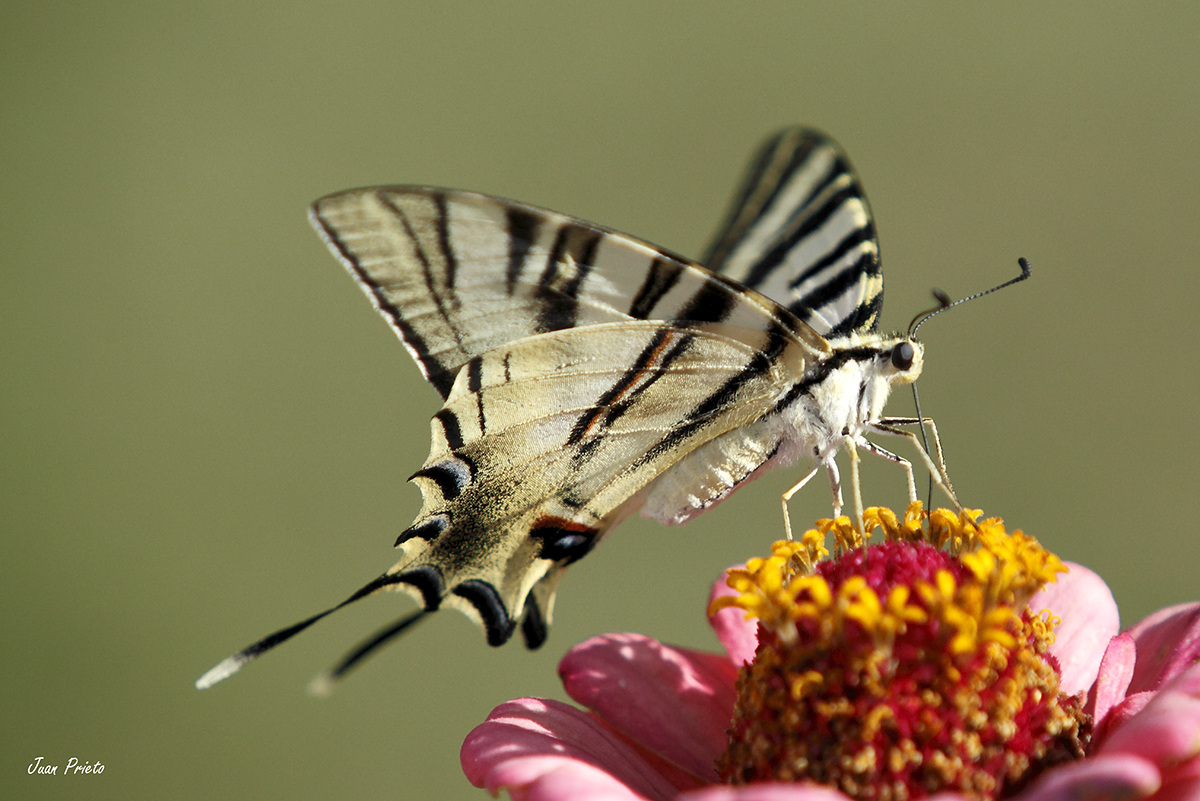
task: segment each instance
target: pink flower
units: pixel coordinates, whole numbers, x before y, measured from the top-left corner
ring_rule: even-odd
[[[607,634],[583,642],[567,654],[558,668],[568,694],[589,711],[551,700],[524,697],[501,705],[466,738],[460,756],[470,782],[495,794],[503,788],[517,801],[681,799],[688,801],[845,801],[848,797],[833,789],[813,784],[762,783],[738,786],[720,784],[714,762],[725,749],[735,702],[735,682],[739,666],[753,658],[757,643],[756,624],[736,608],[724,608],[709,619],[729,656],[674,647],[638,634]],[[1051,652],[1061,669],[1061,690],[1067,694],[1084,693],[1096,726],[1085,758],[1053,767],[1013,797],[1026,801],[1108,798],[1200,799],[1200,602],[1164,609],[1119,635],[1116,605],[1105,583],[1088,569],[1072,564],[1068,573],[1033,597],[1031,610],[1048,609],[1061,620]],[[713,598],[734,593],[721,580],[713,589]],[[961,794],[941,793],[935,799],[962,799]]]

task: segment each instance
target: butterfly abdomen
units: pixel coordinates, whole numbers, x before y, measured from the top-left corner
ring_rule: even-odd
[[[799,450],[788,428],[789,422],[779,415],[773,415],[719,436],[694,450],[664,472],[649,487],[640,513],[643,517],[667,524],[682,524],[724,500],[738,488],[777,466],[785,465],[795,460]]]

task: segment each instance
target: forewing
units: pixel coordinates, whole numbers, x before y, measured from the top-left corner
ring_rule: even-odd
[[[459,607],[481,622],[492,645],[502,644],[520,624],[527,646],[538,647],[546,636],[561,570],[588,553],[618,520],[645,503],[649,517],[677,523],[705,510],[775,461],[789,433],[779,423],[807,368],[833,351],[824,335],[873,328],[882,287],[869,212],[856,182],[837,146],[817,133],[787,130],[764,148],[709,258],[717,273],[635,238],[537,207],[474,193],[424,187],[378,187],[346,191],[317,200],[309,211],[313,225],[393,327],[446,403],[433,419],[430,457],[413,477],[425,500],[419,516],[397,541],[404,557],[338,605],[271,634],[223,661],[196,682],[208,687],[335,611],[383,589],[403,589],[418,598],[423,608],[375,634],[348,655],[328,678],[333,680],[441,604]]]
[[[555,212],[476,193],[421,187],[362,188],[327,196],[314,203],[309,214],[315,227],[402,339],[430,382],[445,399],[461,367],[474,357],[523,338],[584,325],[631,320],[660,320],[675,324],[722,323],[734,331],[789,333],[820,353],[826,348],[822,339],[785,309],[700,266],[638,239]]]
[[[570,329],[522,339],[472,359],[461,371],[443,407],[432,420],[432,453],[414,477],[425,499],[420,515],[398,541],[405,555],[390,572],[412,588],[429,609],[443,600],[481,620],[491,644],[506,642],[520,620],[531,648],[544,638],[560,570],[587,554],[617,521],[641,504],[644,487],[691,451],[718,436],[770,414],[786,387],[786,376],[803,367],[804,354],[795,341],[761,333],[753,345],[725,335],[721,327],[681,327],[647,320]],[[437,598],[430,598],[429,587],[438,587]]]
[[[875,331],[882,302],[883,283],[876,234],[866,197],[847,158],[836,142],[816,130],[790,127],[766,141],[755,156],[724,223],[703,261],[710,268],[774,299],[825,337]]]

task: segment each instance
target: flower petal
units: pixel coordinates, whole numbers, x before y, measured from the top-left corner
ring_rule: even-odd
[[[1160,791],[1155,794],[1154,801],[1196,801],[1200,796],[1200,778],[1194,777],[1189,777],[1178,780],[1172,780],[1165,783]]]
[[[1164,779],[1163,786],[1155,796],[1153,801],[1196,801],[1200,796],[1200,758],[1194,758],[1186,763],[1171,771]]]
[[[638,634],[609,634],[591,638],[570,650],[559,665],[559,674],[570,697],[592,710],[630,739],[704,782],[717,781],[714,761],[726,747],[726,733],[733,716],[737,668],[724,656],[668,646]]]
[[[1117,754],[1092,758],[1056,767],[1046,773],[1027,790],[1014,797],[1014,801],[1103,801],[1107,799],[1126,799],[1148,797],[1161,786],[1161,774],[1150,762],[1132,755]]]
[[[720,642],[725,648],[734,664],[739,666],[753,661],[757,648],[757,621],[753,618],[748,618],[744,610],[734,607],[726,607],[715,614],[709,616],[709,620]],[[724,575],[713,584],[709,603],[720,597],[737,595],[736,591],[726,585]],[[737,565],[733,567],[744,567],[744,565]]]
[[[1061,691],[1068,695],[1087,691],[1096,680],[1105,651],[1110,641],[1119,631],[1119,617],[1116,603],[1107,585],[1096,573],[1078,564],[1066,562],[1069,572],[1052,584],[1048,584],[1030,600],[1029,609],[1035,612],[1048,607],[1062,622],[1054,629],[1055,643],[1049,650],[1061,667]]]
[[[567,761],[540,776],[517,793],[510,792],[514,801],[646,801],[645,797],[638,794],[603,770],[587,764]]]
[[[1153,614],[1129,630],[1137,646],[1137,661],[1129,690],[1132,693],[1157,689],[1200,660],[1200,603],[1190,603],[1167,608]]]
[[[1136,651],[1133,638],[1127,633],[1122,633],[1112,639],[1104,654],[1097,679],[1092,688],[1087,706],[1084,710],[1092,715],[1094,723],[1093,747],[1104,738],[1110,714],[1114,708],[1124,700],[1133,673]]]
[[[1105,735],[1109,732],[1114,731],[1119,727],[1126,725],[1129,721],[1143,710],[1154,697],[1155,692],[1141,692],[1127,695],[1120,703],[1111,710],[1108,718]],[[1093,742],[1093,750],[1100,750],[1096,747],[1102,744],[1098,742]]]
[[[1192,779],[1200,780],[1200,755],[1189,760],[1171,771],[1167,781],[1174,782],[1177,780]]]
[[[787,784],[783,783],[757,783],[739,786],[715,786],[685,793],[680,796],[678,801],[850,801],[849,797],[830,787],[808,783]],[[952,796],[955,800],[962,797]]]
[[[1100,750],[1100,754],[1126,753],[1139,756],[1150,761],[1165,771],[1175,767],[1200,754],[1200,664],[1181,674],[1151,698],[1143,710],[1119,727],[1114,727]]]
[[[514,798],[532,801],[555,801],[561,799],[667,799],[675,797],[677,789],[651,767],[637,752],[588,714],[567,704],[547,699],[523,698],[500,705],[466,737],[459,757],[468,780],[494,794],[506,788]]]

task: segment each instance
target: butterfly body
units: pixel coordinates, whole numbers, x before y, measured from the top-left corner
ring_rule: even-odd
[[[808,369],[783,376],[772,412],[696,448],[654,481],[641,510],[642,516],[667,524],[681,524],[725,499],[740,486],[774,468],[784,467],[809,459],[828,469],[848,438],[861,441],[871,425],[882,418],[882,408],[894,384],[914,380],[921,370],[920,345],[914,342],[918,358],[907,371],[889,370],[888,354],[904,338],[855,336],[831,343],[831,352],[809,363]]]
[[[431,420],[431,453],[411,479],[423,494],[423,508],[395,543],[402,553],[397,564],[335,608],[385,588],[408,592],[428,611],[454,606],[480,622],[493,646],[507,641],[519,627],[529,648],[545,640],[561,571],[587,554],[621,519],[635,511],[663,523],[685,523],[765,471],[804,459],[828,470],[840,506],[835,454],[856,444],[907,466],[912,497],[916,497],[909,464],[868,442],[867,433],[889,433],[881,413],[891,387],[917,378],[924,353],[915,340],[875,332],[883,292],[877,245],[866,200],[842,152],[828,137],[807,129],[787,129],[763,146],[703,266],[633,237],[547,210],[471,192],[414,186],[374,187],[341,192],[318,200],[309,211],[313,225],[397,333],[444,404]],[[329,613],[332,609],[256,643],[212,670],[197,685],[208,686]],[[411,622],[410,618],[381,633],[344,662],[338,674]]]

